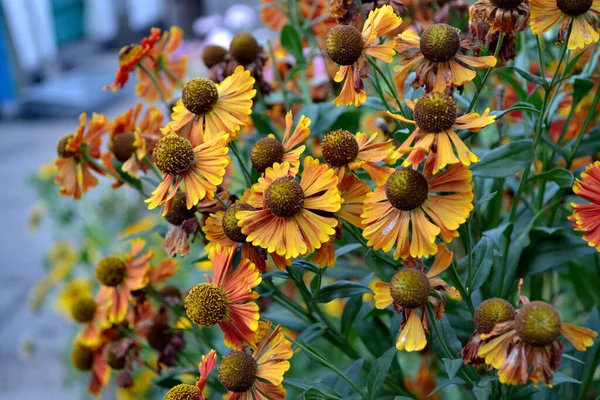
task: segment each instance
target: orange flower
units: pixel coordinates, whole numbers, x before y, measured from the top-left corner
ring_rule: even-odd
[[[264,176],[253,187],[247,203],[255,210],[243,210],[236,213],[242,233],[247,236],[247,241],[287,259],[309,254],[326,242],[334,235],[338,220],[321,214],[338,212],[341,206],[341,197],[337,186],[338,178],[334,175],[334,171],[311,157],[306,157],[304,161],[304,169],[299,183],[288,162],[276,163],[265,171]]]
[[[94,164],[90,162],[90,159],[98,159],[101,155],[100,150],[100,146],[102,142],[102,137],[109,129],[109,120],[103,115],[94,113],[86,132],[86,128],[87,114],[81,113],[79,120],[80,124],[75,133],[64,136],[59,142],[57,148],[58,157],[55,162],[58,173],[54,181],[59,185],[61,196],[72,196],[77,200],[81,199],[82,194],[87,192],[88,189],[97,185],[98,181],[92,173],[92,170],[98,173],[103,173]]]
[[[152,72],[165,98],[170,99],[173,95],[174,90],[184,77],[187,69],[187,55],[182,55],[174,56],[174,54],[179,48],[183,39],[183,33],[182,29],[176,26],[172,26],[169,32],[164,32],[159,43],[149,49],[146,57],[140,61],[147,69]],[[136,87],[136,94],[145,101],[152,102],[160,100],[159,93],[150,76],[141,69],[137,69],[137,75],[138,83]]]
[[[111,371],[105,358],[105,337],[102,344],[94,347],[87,346],[77,341],[74,342],[73,349],[71,355],[71,362],[74,368],[82,372],[91,372],[91,377],[88,389],[89,393],[95,396],[101,395],[101,390],[107,386],[110,378]]]
[[[279,325],[272,330],[272,322],[260,322],[256,343],[252,347],[252,354],[245,351],[235,351],[223,357],[218,368],[219,379],[228,392],[224,397],[225,400],[285,400],[286,392],[282,385],[284,373],[290,368],[289,360],[293,355],[291,344],[285,337]]]
[[[300,156],[304,151],[307,146],[301,145],[310,135],[310,128],[311,120],[303,115],[300,118],[293,132],[291,132],[293,124],[293,116],[290,110],[285,117],[286,126],[282,142],[276,139],[275,135],[271,134],[267,137],[261,139],[254,144],[251,151],[251,161],[253,165],[259,172],[264,173],[267,168],[272,167],[274,163],[289,162],[292,172],[297,173],[300,162]]]
[[[99,262],[96,267],[96,277],[102,285],[98,295],[98,303],[102,304],[106,303],[107,311],[107,320],[113,323],[119,323],[123,321],[127,314],[129,301],[131,297],[131,292],[142,288],[146,286],[149,278],[148,273],[150,268],[149,261],[153,256],[153,250],[142,253],[146,244],[144,240],[140,239],[135,239],[131,241],[131,248],[130,252],[125,259],[113,256],[106,257]]]
[[[460,86],[474,79],[477,73],[468,67],[479,68],[488,68],[496,65],[496,58],[492,56],[477,57],[464,55],[460,49],[476,49],[474,45],[467,40],[461,40],[459,30],[446,24],[436,24],[423,31],[420,37],[413,30],[408,30],[398,35],[396,49],[401,58],[399,65],[394,68],[396,73],[394,80],[398,88],[403,89],[405,80],[413,68],[416,72],[416,76],[411,85],[415,88],[425,86],[427,91],[443,92],[449,86]]]
[[[227,146],[229,135],[225,134],[215,135],[209,140],[204,141],[203,135],[199,137],[199,143],[194,147],[190,141],[180,136],[168,134],[159,141],[154,150],[153,154],[156,159],[156,166],[164,175],[162,182],[152,193],[152,197],[144,201],[149,204],[148,208],[153,209],[164,203],[163,216],[169,212],[172,206],[173,200],[182,182],[185,184],[186,206],[190,209],[204,199],[212,200],[217,189],[217,185],[221,184],[230,160],[227,154],[229,150]]]
[[[116,72],[116,79],[110,84],[105,86],[104,90],[111,88],[116,91],[125,85],[129,78],[129,73],[133,71],[140,61],[147,56],[150,51],[159,40],[162,31],[158,28],[153,27],[150,32],[150,36],[143,38],[139,44],[133,44],[123,47],[119,53],[119,67]]]
[[[394,164],[400,155],[394,152],[395,147],[391,139],[381,142],[377,142],[378,133],[369,134],[357,132],[356,136],[345,130],[337,130],[325,135],[321,147],[321,151],[323,156],[327,162],[338,174],[340,181],[348,172],[362,169],[367,172],[373,181],[378,185],[383,184],[393,169],[377,164],[383,162],[390,164]]]
[[[249,301],[259,297],[258,293],[251,290],[262,281],[260,273],[251,261],[244,258],[234,270],[232,264],[235,252],[235,248],[225,248],[217,245],[209,250],[209,257],[212,262],[213,278],[205,277],[208,282],[197,285],[191,289],[185,300],[185,307],[187,315],[193,322],[202,327],[211,327],[218,324],[225,336],[225,345],[234,349],[241,349],[255,341],[259,317],[259,309],[257,303]]]
[[[431,172],[432,165],[426,165],[424,172],[406,168],[398,169],[390,175],[385,185],[377,187],[365,200],[362,217],[365,225],[363,235],[375,250],[382,249],[387,252],[395,246],[394,258],[419,257],[427,257],[437,252],[436,239],[440,234],[444,241],[449,242],[459,235],[456,230],[465,222],[473,208],[473,194],[471,185],[472,173],[461,164],[454,164],[444,171],[433,176]]]
[[[402,166],[416,166],[424,160],[427,153],[435,153],[434,174],[450,164],[462,163],[465,167],[480,160],[477,156],[471,152],[454,130],[467,129],[473,132],[478,132],[484,127],[491,124],[495,121],[495,116],[489,116],[489,108],[481,115],[474,112],[457,116],[456,102],[452,96],[436,92],[423,94],[417,101],[406,100],[407,105],[413,110],[414,121],[389,112],[385,114],[395,119],[410,124],[415,124],[416,128],[402,144],[399,149],[411,150],[409,155],[403,163]],[[410,147],[414,143],[414,150]]]
[[[325,41],[325,49],[330,58],[340,67],[334,78],[335,82],[345,82],[338,97],[333,102],[336,106],[353,104],[356,108],[366,101],[366,92],[361,79],[367,77],[368,69],[367,56],[372,56],[387,63],[391,62],[395,53],[393,41],[379,44],[379,39],[400,26],[402,19],[397,16],[390,5],[385,5],[370,12],[361,32],[352,25],[340,25],[330,30]]]
[[[600,161],[595,161],[594,163],[587,166],[585,171],[581,175],[581,179],[577,179],[573,187],[573,191],[582,198],[592,203],[590,204],[582,204],[570,203],[573,210],[573,215],[569,218],[573,223],[575,230],[584,233],[583,238],[591,246],[596,247],[596,251],[600,251]]]
[[[440,320],[443,315],[446,302],[446,292],[457,292],[438,276],[448,268],[453,258],[453,253],[443,244],[438,244],[438,250],[433,264],[430,270],[425,274],[423,264],[420,259],[407,259],[404,263],[405,267],[400,269],[392,278],[390,283],[379,282],[375,284],[374,297],[376,308],[383,309],[393,304],[395,311],[403,314],[403,320],[401,324],[401,330],[396,346],[399,351],[405,350],[409,352],[422,350],[427,344],[425,333],[429,332],[428,328],[429,324],[426,307],[428,302],[434,306],[436,320]],[[421,315],[417,314],[420,309]]]

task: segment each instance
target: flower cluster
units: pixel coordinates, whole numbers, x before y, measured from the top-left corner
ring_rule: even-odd
[[[263,0],[262,18],[268,27],[283,31],[280,43],[261,45],[251,33],[235,34],[229,49],[207,44],[201,57],[209,71],[206,77],[189,77],[181,28],[152,29],[150,36],[121,50],[115,81],[106,87],[122,88],[135,71],[137,95],[151,106],[139,103],[112,120],[101,114],[81,115],[78,128],[58,141],[55,180],[61,195],[79,199],[105,175],[114,189],[129,188],[140,193],[130,214],[114,206],[117,219],[137,219],[118,236],[131,246],[127,255],[119,254],[120,243],[67,256],[35,291],[37,298],[60,280],[72,280],[60,303],[81,328],[74,341],[71,360],[75,369],[91,372],[89,392],[97,396],[108,385],[111,372],[118,370],[117,387],[130,391],[152,378],[166,400],[204,399],[223,393],[226,399],[281,399],[292,396],[346,398],[353,389],[363,398],[424,395],[437,391],[433,370],[440,366],[466,390],[505,394],[498,384],[521,385],[553,384],[565,350],[561,336],[581,352],[594,345],[595,331],[563,322],[560,315],[576,317],[560,296],[578,300],[569,290],[556,290],[558,280],[579,293],[577,273],[590,274],[577,260],[600,250],[600,162],[594,161],[576,181],[572,171],[596,158],[597,144],[589,134],[600,103],[596,77],[599,5],[596,0],[479,0],[469,7],[459,0],[433,6],[428,2],[373,2],[302,0],[295,2]],[[302,357],[293,355],[292,344],[310,360],[338,374],[338,381],[307,371],[303,379],[283,379],[288,370],[303,377]],[[417,379],[402,380],[402,368],[408,352],[424,352]],[[558,45],[546,49],[544,38],[527,39],[527,26],[537,36],[558,25]],[[94,265],[95,281],[76,282],[75,263]],[[593,204],[573,204],[571,217],[562,197],[577,195]],[[579,241],[576,231],[593,247],[573,253],[567,247]],[[532,280],[530,300],[522,294],[522,277]],[[508,301],[520,279],[518,308]],[[527,48],[539,46],[526,72]],[[366,370],[367,389],[359,388],[361,368]],[[558,246],[567,254],[539,255]],[[595,149],[580,157],[582,141]],[[598,298],[596,293],[577,305],[587,306]],[[518,64],[511,66],[519,47],[524,53]],[[546,63],[544,57],[558,54],[558,63]],[[333,365],[358,359],[348,368]],[[494,101],[494,106],[482,107],[483,99]]]

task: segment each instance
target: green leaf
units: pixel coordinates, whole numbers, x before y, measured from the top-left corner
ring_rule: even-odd
[[[556,183],[563,188],[568,188],[572,186],[574,181],[574,177],[572,172],[565,169],[557,168],[552,170],[541,173],[529,179],[528,182],[539,180],[546,181],[552,181]]]
[[[559,371],[554,373],[553,380],[553,385],[554,387],[564,383],[568,383],[581,384],[581,381],[580,381],[569,376]]]
[[[342,280],[332,284],[322,287],[317,296],[315,296],[312,300],[318,303],[327,303],[337,298],[344,298],[359,294],[368,293],[372,293],[372,291],[365,285],[355,282]]]
[[[351,328],[363,305],[362,294],[358,294],[350,297],[347,301],[342,314],[341,321],[341,330],[342,334],[347,335]],[[370,282],[374,275],[374,272],[362,279],[361,283],[366,286]]]
[[[174,367],[176,368],[171,368],[166,371],[159,377],[153,380],[152,379],[152,384],[159,387],[169,389],[183,382],[179,379],[177,377],[181,375],[192,374],[197,373],[197,370],[190,368],[178,367]]]
[[[335,255],[337,259],[343,255],[344,255],[357,249],[362,247],[362,244],[358,243],[354,243],[346,245],[345,245],[339,248],[335,251]]]
[[[281,34],[281,44],[289,53],[293,55],[295,59],[297,64],[301,64],[305,63],[302,44],[300,35],[292,25],[286,24],[283,28]]]
[[[378,317],[369,317],[370,312],[368,311],[367,307],[363,307],[356,320],[354,327],[365,346],[375,357],[379,357],[391,347],[393,347],[392,336],[387,325]]]
[[[455,379],[450,379],[442,380],[436,387],[429,395],[429,397],[436,393],[440,390],[446,387],[454,385],[461,385],[465,384],[465,380],[458,378],[453,378]]]
[[[559,235],[561,236],[552,236],[544,238],[535,243],[535,245],[529,247],[523,252],[520,263],[523,275],[528,276],[554,268],[575,259],[586,256],[596,254],[595,248],[588,245],[585,241],[580,238],[571,236]]]
[[[504,178],[512,175],[518,171],[530,165],[535,158],[535,154],[533,146],[533,141],[529,139],[515,141],[487,152],[482,157],[480,162],[474,164],[471,168],[475,176],[494,178]]]
[[[299,389],[304,390],[304,395],[312,395],[321,397],[325,399],[330,399],[335,400],[342,399],[342,397],[330,387],[319,382],[300,379],[291,378],[287,378],[283,382],[284,386],[290,386]]]
[[[396,355],[397,351],[396,347],[394,346],[387,351],[373,363],[373,364],[367,375],[367,387],[370,399],[377,399],[377,396],[383,384],[388,371],[395,355]]]
[[[296,114],[296,120],[299,119],[299,116],[303,115],[311,120],[310,131],[311,129],[311,136],[321,136],[325,133],[328,133],[333,125],[342,114],[346,111],[346,107],[341,106],[337,107],[333,104],[329,102],[325,102],[323,103],[315,103],[307,105],[301,109],[299,113]]]
[[[495,115],[496,115],[496,119],[498,119],[502,117],[506,114],[515,111],[521,111],[534,112],[540,114],[542,113],[532,105],[530,103],[524,102],[519,102],[505,110],[495,110],[490,114]]]
[[[581,78],[575,78],[573,84],[574,89],[573,94],[573,104],[576,105],[589,93],[594,86],[594,82],[588,78],[583,79]]]
[[[473,260],[472,265],[473,269],[472,286],[470,289],[471,294],[482,286],[487,280],[493,264],[494,246],[493,242],[487,237],[483,236],[480,241],[473,250]]]
[[[484,196],[478,200],[474,207],[474,210],[494,199],[498,192],[499,191],[495,191],[493,192],[488,194]]]
[[[578,149],[574,157],[577,158],[589,155],[593,155],[600,151],[600,126],[596,126],[590,131],[588,135],[584,136]],[[569,142],[567,146],[569,150],[572,149],[577,139],[573,139],[573,140]]]
[[[451,360],[447,358],[442,358],[443,364],[444,362],[444,367],[448,376],[450,379],[454,379],[461,367],[463,363],[463,362],[462,358],[455,359]]]
[[[524,79],[528,81],[536,84],[541,86],[545,86],[547,83],[545,79],[539,76],[531,74],[531,73],[522,69],[515,67],[507,67],[505,68],[510,68],[512,69],[519,75]]]
[[[497,377],[489,377],[489,376],[481,379],[473,388],[473,392],[477,400],[488,400],[492,394],[493,389],[492,388],[492,382],[497,381]]]
[[[277,130],[273,124],[270,118],[267,117],[266,113],[259,113],[255,112],[251,114],[252,120],[256,130],[261,134],[265,136],[272,133],[277,132]]]
[[[386,105],[383,102],[379,97],[371,96],[370,95],[362,106],[366,108],[366,109],[370,109],[382,111],[386,111],[387,109]]]

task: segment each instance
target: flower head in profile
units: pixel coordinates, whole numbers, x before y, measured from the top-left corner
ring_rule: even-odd
[[[290,367],[289,359],[293,356],[291,344],[285,337],[279,325],[273,329],[271,322],[260,322],[256,342],[252,347],[251,353],[244,350],[233,351],[222,358],[218,368],[218,379],[228,391],[223,399],[230,400],[256,399],[265,400],[285,400],[286,392],[282,385],[283,376]]]
[[[395,147],[391,139],[384,141],[377,141],[379,133],[368,134],[360,132],[354,135],[346,130],[341,129],[329,133],[325,135],[321,144],[321,151],[323,156],[327,162],[338,174],[340,180],[351,171],[355,171],[361,169],[367,172],[373,181],[379,185],[383,184],[392,169],[381,165],[381,162],[392,164],[399,158],[395,152]]]
[[[577,179],[573,187],[573,192],[580,197],[590,202],[589,204],[582,204],[570,203],[574,211],[570,218],[576,231],[583,232],[583,238],[591,246],[595,247],[600,252],[600,161],[595,161],[594,163],[587,166],[580,179]]]
[[[83,344],[75,340],[71,354],[71,363],[75,369],[81,372],[90,372],[91,376],[88,388],[89,393],[95,396],[99,396],[104,388],[108,385],[110,378],[111,370],[106,361],[104,347],[105,349],[105,343],[92,347]]]
[[[599,335],[590,329],[563,322],[557,310],[550,304],[540,301],[531,301],[526,297],[521,295],[523,280],[519,284],[519,294],[521,306],[516,312],[514,319],[496,324],[488,334],[481,334],[481,338],[487,342],[479,347],[477,355],[485,360],[485,363],[497,369],[500,382],[509,385],[526,384],[530,379],[536,387],[542,380],[551,388],[553,379],[553,372],[557,371],[561,363],[563,351],[562,337],[568,341],[579,351],[583,351],[594,344],[592,340]]]
[[[177,134],[187,139],[195,146],[219,136],[223,133],[230,134],[234,139],[240,128],[248,123],[252,105],[252,99],[257,92],[253,88],[255,80],[251,77],[250,72],[240,66],[235,69],[233,74],[217,84],[206,78],[196,78],[189,81],[185,84],[182,93],[182,97],[177,103],[173,110],[172,121],[162,130],[164,134]]]
[[[114,119],[109,134],[109,147],[110,151],[102,155],[103,163],[107,169],[116,171],[114,165],[115,161],[122,163],[120,169],[132,177],[139,178],[139,172],[147,170],[148,166],[144,161],[144,157],[153,149],[155,144],[162,136],[160,129],[163,123],[164,117],[161,111],[155,107],[149,107],[143,117],[140,119],[142,112],[142,104],[138,103],[136,106],[131,108]],[[123,183],[119,181],[112,186],[117,186]]]
[[[338,221],[329,215],[338,211],[341,206],[341,196],[337,187],[338,179],[329,167],[310,157],[306,157],[303,164],[304,168],[299,181],[288,162],[276,163],[265,171],[264,175],[253,187],[247,203],[255,209],[238,211],[236,214],[242,234],[246,235],[246,241],[261,247],[286,259],[307,255],[328,241],[335,232]]]
[[[366,101],[366,93],[362,80],[367,76],[368,68],[367,56],[372,56],[387,63],[391,62],[395,53],[393,40],[379,45],[379,39],[397,28],[403,21],[394,12],[391,6],[385,5],[370,12],[363,26],[362,32],[352,25],[340,25],[330,30],[325,40],[325,49],[330,59],[340,66],[340,68],[333,79],[337,82],[345,82],[339,96],[332,102],[337,105],[353,105],[357,107]]]
[[[257,303],[250,301],[259,297],[258,293],[251,290],[261,283],[261,276],[256,266],[247,259],[243,259],[233,271],[233,259],[235,252],[235,248],[225,248],[217,245],[209,250],[209,257],[212,262],[213,278],[206,277],[207,282],[199,284],[191,289],[185,300],[185,309],[188,316],[193,322],[202,327],[211,327],[218,324],[225,336],[225,344],[234,349],[241,349],[255,341],[259,317],[259,309]]]
[[[103,174],[90,160],[100,158],[101,154],[100,148],[102,141],[102,137],[110,128],[110,123],[104,115],[94,113],[88,126],[87,122],[87,115],[83,112],[79,118],[79,125],[75,133],[68,134],[59,140],[57,150],[58,157],[55,162],[57,169],[57,174],[55,181],[59,186],[61,196],[72,196],[77,200],[81,199],[82,194],[86,193],[88,189],[97,185],[98,181],[92,172]]]
[[[453,258],[453,253],[443,244],[438,244],[438,250],[431,269],[425,274],[423,264],[420,259],[408,259],[404,262],[405,266],[398,270],[389,283],[379,282],[375,284],[374,297],[376,308],[384,309],[392,304],[396,312],[402,313],[403,319],[396,347],[400,351],[404,350],[410,352],[423,350],[428,342],[424,333],[429,333],[429,321],[427,315],[427,303],[431,304],[434,308],[436,320],[440,320],[444,313],[447,292],[455,292],[439,275],[448,268]]]
[[[293,117],[291,110],[286,115],[285,120],[286,126],[283,138],[281,142],[272,134],[259,140],[252,146],[250,158],[253,165],[259,172],[264,173],[267,168],[272,167],[274,163],[289,162],[292,172],[297,173],[300,162],[300,156],[307,147],[303,144],[310,135],[310,128],[311,120],[303,115],[300,118],[293,132],[292,133]]]
[[[474,112],[458,116],[456,103],[453,96],[439,92],[424,93],[416,102],[406,100],[407,105],[413,110],[413,121],[388,111],[387,115],[397,120],[410,124],[416,125],[416,129],[412,133],[401,145],[400,149],[410,149],[411,145],[414,147],[404,162],[402,166],[417,166],[425,159],[425,155],[432,152],[436,155],[433,171],[434,175],[449,164],[463,163],[466,167],[480,159],[471,152],[454,130],[468,129],[473,132],[478,132],[484,127],[491,124],[495,121],[495,116],[489,116],[489,108],[481,115]]]
[[[173,198],[172,204],[168,213],[164,215],[165,220],[169,223],[169,228],[162,246],[169,256],[173,257],[177,255],[183,257],[188,255],[190,251],[190,235],[193,243],[200,229],[198,219],[196,216],[196,206],[192,206],[191,208],[187,209],[187,199],[185,193],[178,191]]]
[[[558,36],[558,42],[562,43],[565,39],[569,27],[572,23],[571,33],[567,44],[568,50],[582,49],[589,44],[598,42],[600,36],[598,30],[598,19],[600,15],[600,0],[530,0],[531,15],[530,20],[530,26],[533,34],[540,35],[559,25]]]
[[[167,134],[156,145],[153,154],[156,159],[156,166],[164,175],[163,180],[153,192],[151,198],[144,201],[149,203],[148,209],[152,209],[164,204],[163,216],[170,211],[175,196],[182,182],[185,186],[186,206],[190,209],[206,198],[213,199],[218,186],[222,183],[229,161],[227,144],[229,135],[225,134],[215,135],[211,139],[204,141],[201,135],[198,144],[194,147],[188,139],[174,134]]]
[[[420,36],[411,30],[407,30],[396,37],[396,49],[401,58],[400,64],[393,69],[397,72],[394,79],[398,88],[403,88],[405,81],[412,69],[417,73],[412,85],[415,89],[425,85],[426,91],[444,92],[447,87],[458,87],[475,78],[476,72],[470,68],[488,68],[496,65],[496,58],[492,56],[475,57],[465,55],[462,51],[477,49],[469,40],[461,40],[459,30],[446,24],[439,23],[431,26],[423,31]]]
[[[207,398],[202,394],[207,382],[208,377],[216,365],[217,359],[216,350],[212,350],[207,354],[202,356],[201,361],[199,364],[199,377],[195,385],[185,384],[186,383],[179,384],[170,389],[168,393],[165,395],[164,400],[206,400]]]
[[[102,259],[97,263],[95,274],[98,281],[101,285],[98,295],[97,301],[99,305],[105,306],[107,310],[107,319],[112,323],[120,323],[125,319],[128,309],[128,305],[131,299],[132,292],[144,288],[148,282],[148,272],[150,268],[149,260],[153,257],[153,250],[143,251],[146,244],[143,239],[135,239],[131,241],[131,249],[129,253],[126,257],[109,256]]]
[[[382,249],[388,253],[395,245],[394,258],[427,257],[437,252],[436,238],[440,235],[444,241],[449,242],[458,236],[457,229],[465,222],[473,208],[473,194],[471,185],[472,173],[461,164],[454,164],[439,174],[431,174],[432,165],[426,163],[423,174],[417,170],[401,167],[390,174],[385,185],[379,186],[372,192],[368,194],[364,204],[362,217],[364,226],[363,235],[375,250]]]
[[[129,75],[149,53],[156,43],[160,40],[162,31],[158,28],[153,27],[150,32],[150,36],[143,38],[139,44],[131,44],[122,48],[119,53],[119,58],[118,62],[119,66],[116,72],[114,81],[110,84],[105,86],[103,90],[112,89],[114,92],[123,87],[129,79]]]
[[[476,329],[463,349],[462,348],[461,354],[465,364],[469,365],[473,364],[477,367],[485,362],[478,355],[479,348],[487,341],[481,340],[481,335],[489,334],[496,325],[505,322],[513,320],[515,315],[515,310],[514,306],[504,299],[498,298],[492,298],[482,302],[478,307],[475,312],[473,321]]]
[[[140,61],[148,71],[152,73],[166,99],[172,98],[174,90],[180,81],[184,78],[187,67],[187,55],[177,54],[183,39],[183,31],[180,27],[172,26],[168,32],[164,32],[158,43],[149,49],[147,56]],[[137,76],[138,83],[136,87],[136,94],[145,101],[152,102],[160,100],[159,93],[150,76],[143,69],[137,69]]]

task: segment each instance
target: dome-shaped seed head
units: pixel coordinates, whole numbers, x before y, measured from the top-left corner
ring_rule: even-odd
[[[261,51],[261,48],[254,36],[249,33],[238,33],[232,40],[230,44],[230,53],[232,58],[241,64],[248,64],[256,60]]]
[[[135,143],[135,135],[131,132],[124,132],[113,137],[110,143],[110,147],[115,157],[118,161],[124,162],[128,160],[131,156],[135,150],[134,141]]]
[[[305,198],[304,192],[299,183],[292,177],[283,177],[277,179],[270,184],[265,192],[265,202],[267,207],[275,216],[286,218],[291,217],[297,214],[303,209]]]
[[[359,146],[355,137],[349,132],[345,130],[336,130],[324,136],[321,146],[322,153],[327,163],[334,167],[342,167],[355,160],[359,152]]]
[[[74,368],[80,371],[87,371],[91,370],[94,362],[94,353],[92,349],[86,346],[79,344],[75,344],[71,354],[71,361]]]
[[[240,227],[238,225],[239,221],[236,216],[236,213],[240,211],[251,211],[255,208],[247,204],[239,203],[230,206],[224,213],[222,221],[222,227],[226,236],[230,239],[235,242],[242,243],[246,242],[247,235],[243,234]]]
[[[494,327],[496,325],[503,322],[509,321],[514,319],[515,309],[508,301],[498,298],[492,298],[481,303],[477,309],[474,316],[474,323],[476,328],[479,333],[486,334],[490,333]]]
[[[182,383],[177,385],[170,389],[166,395],[165,394],[164,400],[198,400],[201,394],[197,386],[193,385],[187,384]]]
[[[420,49],[424,57],[431,62],[446,62],[453,58],[458,52],[460,48],[460,39],[459,30],[446,24],[435,24],[422,32],[420,39]]]
[[[592,6],[594,0],[557,0],[557,5],[560,10],[564,13],[571,16],[577,16],[585,14]]]
[[[149,328],[147,334],[147,340],[149,345],[153,348],[159,351],[163,351],[171,341],[173,337],[173,333],[170,326],[166,323],[160,322],[154,322]]]
[[[217,102],[219,95],[218,90],[214,82],[206,78],[196,78],[187,82],[184,86],[182,92],[182,102],[186,109],[193,113],[198,115],[206,113],[211,110]]]
[[[127,269],[125,262],[119,257],[110,256],[104,258],[99,261],[96,267],[95,274],[97,279],[103,286],[114,287],[122,283],[125,278]]]
[[[195,160],[194,152],[192,144],[186,139],[177,135],[167,135],[160,139],[156,145],[153,154],[156,159],[156,165],[159,170],[165,174],[170,175],[177,175],[186,171],[190,166],[194,164]]]
[[[222,61],[227,53],[226,49],[220,46],[216,45],[206,45],[204,49],[202,56],[203,61],[207,68],[211,68]]]
[[[362,54],[364,46],[364,40],[360,31],[352,25],[339,25],[328,32],[325,41],[325,49],[328,55],[333,61],[339,65],[345,66],[354,64],[359,59]]]
[[[67,134],[60,139],[57,144],[57,153],[58,157],[65,158],[73,157],[76,154],[74,153],[66,150],[66,145],[67,147],[68,142],[73,136],[73,134]]]
[[[438,133],[451,130],[456,121],[457,115],[456,103],[452,96],[437,92],[423,94],[420,99],[416,102],[413,115],[416,125],[422,130],[427,133]]]
[[[415,268],[405,268],[399,270],[392,278],[390,282],[390,293],[394,303],[403,308],[408,309],[414,309],[425,305],[427,301],[431,287],[429,280],[423,272]]]
[[[263,173],[267,168],[272,167],[274,163],[281,163],[284,157],[285,149],[282,143],[273,138],[266,137],[261,139],[254,144],[251,150],[251,161],[253,165],[259,172]]]
[[[228,309],[226,296],[221,288],[210,283],[201,283],[190,290],[185,300],[185,309],[188,316],[195,323],[202,327],[211,327],[220,322],[225,318]]]
[[[187,201],[185,193],[181,192],[177,192],[174,197],[170,211],[163,217],[172,225],[176,226],[180,226],[183,222],[187,220],[195,217],[196,210],[196,206],[194,206],[190,209],[187,208]]]
[[[386,183],[386,195],[390,203],[399,210],[404,211],[410,211],[417,208],[423,204],[427,198],[428,194],[428,183],[426,178],[418,171],[408,168],[400,168],[390,175]]]
[[[513,10],[523,3],[523,0],[490,0],[491,3],[495,6],[502,9],[507,10]]]
[[[121,370],[125,367],[126,361],[126,357],[118,355],[119,348],[121,343],[119,342],[112,342],[106,346],[105,353],[105,359],[107,363],[112,369],[117,370]]]
[[[96,303],[94,299],[89,297],[82,297],[75,300],[72,305],[71,311],[71,315],[74,320],[79,323],[87,323],[93,320],[96,312],[97,307]]]
[[[220,381],[227,390],[236,393],[243,393],[249,390],[255,381],[258,369],[257,364],[253,357],[245,351],[234,351],[223,357],[218,368],[218,377]]]
[[[517,312],[515,328],[518,335],[525,343],[535,346],[544,346],[548,345],[558,338],[560,334],[562,322],[560,316],[554,307],[547,303],[539,301],[533,301],[520,308]]]

